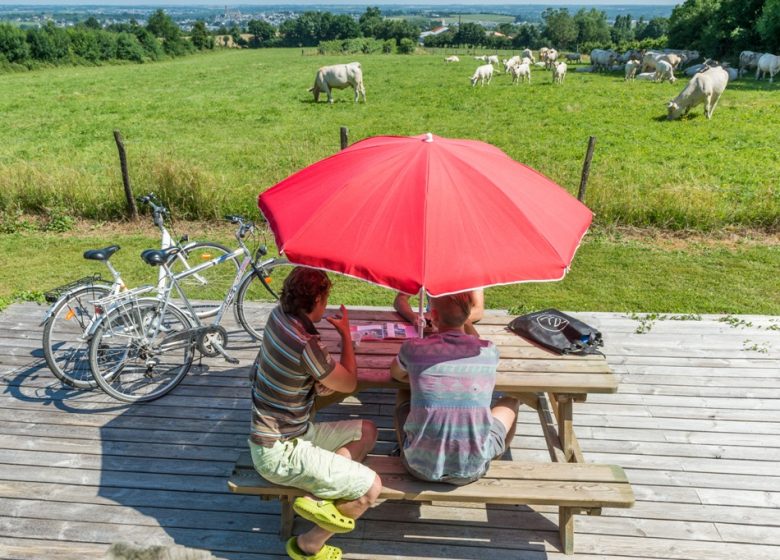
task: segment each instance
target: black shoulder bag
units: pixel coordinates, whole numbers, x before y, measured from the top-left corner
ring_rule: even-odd
[[[516,317],[509,323],[508,329],[514,333],[534,343],[559,354],[589,354],[600,353],[598,348],[603,346],[602,335],[598,330],[575,318],[554,309],[548,309]]]

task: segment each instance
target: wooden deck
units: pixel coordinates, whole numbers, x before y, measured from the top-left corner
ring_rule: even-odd
[[[203,361],[172,394],[151,404],[125,406],[96,391],[88,393],[63,389],[48,371],[42,357],[39,321],[45,309],[34,304],[15,304],[0,315],[0,558],[49,559],[102,558],[109,544],[116,541],[179,545],[210,550],[215,557],[238,560],[286,558],[281,541],[277,538],[279,504],[230,494],[225,483],[240,450],[244,449],[249,419],[247,366],[257,350],[247,337],[236,334],[230,345],[242,362],[238,368],[217,360]],[[594,395],[575,409],[576,433],[588,461],[621,465],[631,480],[638,503],[630,510],[605,510],[601,517],[577,517],[575,558],[624,559],[628,558],[777,560],[780,554],[780,318],[774,317],[655,321],[647,334],[634,333],[640,323],[621,314],[577,313],[604,332],[608,361],[621,380],[618,394]],[[359,523],[355,532],[332,539],[352,559],[560,559],[554,509],[539,507],[417,505],[387,502],[374,507]],[[392,393],[377,389],[320,413],[320,419],[361,415],[373,418],[381,428],[377,455],[392,450]],[[517,460],[550,461],[535,411],[523,409],[511,455]],[[482,323],[504,324],[507,317],[494,313]]]

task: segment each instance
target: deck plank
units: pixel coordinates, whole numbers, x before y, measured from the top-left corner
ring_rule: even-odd
[[[242,362],[238,367],[208,359],[172,394],[151,404],[123,406],[97,391],[89,393],[62,388],[45,367],[40,348],[42,305],[14,304],[0,314],[0,544],[0,557],[60,560],[102,558],[110,543],[120,540],[208,549],[218,558],[252,560],[286,558],[277,535],[279,503],[230,494],[225,484],[236,458],[244,450],[249,420],[246,368],[256,354],[256,345],[228,319],[232,349]],[[606,509],[601,517],[577,517],[575,558],[591,560],[668,559],[777,559],[780,555],[780,473],[774,468],[780,457],[780,318],[755,316],[728,318],[706,315],[697,320],[654,320],[648,333],[637,334],[638,320],[619,313],[576,313],[578,317],[603,330],[607,361],[621,381],[617,394],[590,395],[585,403],[574,405],[575,430],[587,461],[622,465],[638,499],[633,509]],[[494,506],[384,502],[367,513],[355,533],[334,538],[348,559],[407,560],[442,558],[478,560],[497,555],[520,559],[559,560],[556,508],[548,506]],[[374,388],[320,413],[323,420],[365,415],[375,420],[381,431],[377,454],[392,450],[392,390]],[[511,452],[514,461],[550,460],[536,412],[523,406]],[[538,350],[503,331],[510,315],[490,310],[478,328],[487,336],[512,342],[510,355],[538,356]],[[601,364],[585,359],[575,364],[536,360],[537,375],[574,375],[581,366],[596,372]],[[391,356],[381,345],[376,347],[374,371],[380,374]],[[352,319],[369,323],[375,309],[355,309]],[[747,338],[767,352],[746,350]],[[504,361],[500,369],[510,372],[512,363]]]

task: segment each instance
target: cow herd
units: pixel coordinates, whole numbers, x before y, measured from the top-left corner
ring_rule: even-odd
[[[667,104],[667,118],[671,120],[686,114],[696,105],[703,104],[705,115],[709,119],[728,83],[754,69],[757,81],[768,76],[770,84],[780,69],[780,56],[744,50],[739,56],[739,69],[709,59],[702,63],[689,66],[683,71],[690,79],[678,96]],[[698,52],[682,50],[644,51],[631,50],[622,54],[606,49],[593,49],[590,54],[591,66],[577,66],[576,72],[623,71],[625,81],[643,80],[676,83],[675,72],[679,72],[683,65],[694,62],[700,56]],[[531,49],[525,49],[521,54],[502,61],[503,73],[510,75],[513,84],[531,83],[531,68],[536,67],[552,71],[552,84],[563,84],[568,70],[567,62],[559,59],[560,53],[554,48],[541,48],[538,62]],[[333,103],[332,90],[353,87],[355,103],[362,96],[364,103],[366,99],[361,66],[359,62],[320,67],[316,74],[314,86],[308,90],[313,93],[315,102],[319,100],[319,93],[326,93],[329,103]],[[498,55],[481,55],[473,58],[481,63],[470,77],[471,86],[490,84],[499,61]],[[582,59],[579,53],[568,53],[563,56],[568,62],[578,62]],[[460,57],[451,54],[444,59],[445,63],[460,63]]]

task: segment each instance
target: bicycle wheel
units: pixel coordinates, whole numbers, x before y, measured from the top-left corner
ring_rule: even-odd
[[[98,325],[90,342],[89,355],[93,376],[99,386],[108,394],[118,400],[126,402],[151,401],[164,395],[177,386],[188,372],[194,359],[194,344],[190,334],[192,325],[189,316],[173,304],[143,298],[111,310]]]
[[[83,335],[95,316],[94,301],[108,295],[112,291],[109,284],[91,284],[78,287],[64,294],[53,305],[51,313],[44,326],[42,342],[45,360],[52,373],[65,384],[80,389],[93,389],[96,385],[89,367],[88,342]]]
[[[208,268],[178,281],[180,287],[190,302],[198,318],[207,318],[216,314],[226,294],[234,281],[240,264],[238,259],[234,257],[225,262]],[[208,242],[195,242],[184,247],[171,265],[171,270],[176,274],[186,271],[211,260],[232,253],[228,248],[216,243]]]
[[[256,340],[261,340],[264,326],[268,315],[273,307],[269,305],[278,301],[283,281],[295,265],[291,264],[286,258],[278,258],[258,267],[261,273],[260,277],[254,270],[245,276],[240,285],[236,297],[235,311],[237,319],[243,328]]]

